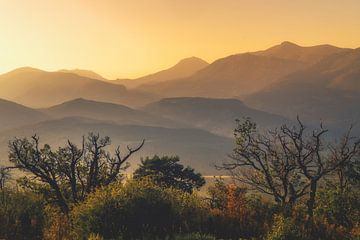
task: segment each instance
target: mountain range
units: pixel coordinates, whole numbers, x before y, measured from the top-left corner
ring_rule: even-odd
[[[111,83],[96,79],[85,77],[74,73],[64,72],[48,72],[33,68],[26,67],[17,69],[7,73],[0,75],[0,98],[10,100],[27,106],[36,107],[46,107],[66,101],[81,97],[94,100],[118,103],[134,106],[144,104],[159,98],[152,94],[134,90],[127,90],[125,86]]]
[[[14,122],[6,128],[0,129],[0,159],[6,159],[7,153],[7,142],[15,137],[29,137],[36,133],[43,141],[56,147],[65,143],[66,139],[78,140],[89,132],[94,132],[109,136],[113,139],[114,144],[133,144],[145,138],[146,142],[145,147],[138,156],[136,162],[142,157],[155,154],[161,154],[179,155],[184,162],[200,169],[207,174],[217,174],[214,165],[220,163],[226,159],[227,154],[231,151],[233,144],[231,137],[232,130],[235,126],[235,119],[250,116],[257,117],[262,127],[268,127],[283,123],[286,119],[279,116],[251,109],[237,99],[217,99],[195,98],[164,99],[150,104],[140,109],[135,109],[122,105],[83,99],[79,98],[47,108],[33,109],[4,100],[12,111],[8,113],[6,108],[0,107],[0,116],[6,116],[17,118],[19,122]],[[176,115],[182,116],[176,119]],[[4,123],[6,119],[1,118]]]
[[[257,92],[270,85],[279,81],[284,77],[295,72],[305,69],[314,64],[334,54],[352,51],[349,49],[339,48],[328,45],[322,45],[311,47],[302,47],[292,43],[286,42],[263,51],[238,54],[230,56],[217,60],[188,78],[179,79],[174,81],[161,83],[155,83],[141,86],[137,89],[171,97],[181,97],[185,96],[196,97],[206,97],[227,98],[242,97]]]
[[[185,162],[207,174],[216,174],[214,164],[224,160],[233,147],[232,133],[235,126],[235,120],[249,117],[256,121],[261,129],[274,128],[284,124],[292,124],[296,116],[300,116],[307,126],[315,126],[321,121],[339,136],[349,125],[360,122],[360,49],[339,48],[331,45],[323,45],[303,47],[287,41],[266,50],[237,54],[218,59],[210,64],[199,58],[193,57],[181,60],[174,66],[159,72],[135,79],[109,80],[90,70],[75,69],[50,72],[28,67],[16,69],[0,76],[0,161],[5,163],[7,156],[7,142],[14,137],[28,137],[36,133],[41,137],[42,142],[58,146],[65,142],[67,138],[78,140],[89,132],[97,132],[112,137],[114,144],[134,144],[146,138],[145,148],[136,156],[135,167],[140,157],[155,154],[179,155]],[[355,133],[360,133],[359,128],[355,126]]]

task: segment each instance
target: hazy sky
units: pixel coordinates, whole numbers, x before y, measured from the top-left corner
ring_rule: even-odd
[[[93,70],[109,78],[136,77],[168,67],[176,63],[179,59],[191,56],[198,56],[210,62],[218,58],[241,52],[263,49],[287,40],[303,45],[312,45],[324,43],[353,48],[360,47],[360,0],[127,0],[0,0],[0,73],[22,66],[31,66],[51,71],[63,68],[80,68]]]

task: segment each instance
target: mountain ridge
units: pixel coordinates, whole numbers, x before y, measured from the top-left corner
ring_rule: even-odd
[[[161,71],[138,78],[134,79],[130,79],[116,80],[115,83],[122,84],[129,88],[133,88],[148,84],[165,82],[167,81],[171,81],[182,78],[190,76],[208,65],[208,63],[202,59],[197,57],[190,57],[179,60],[180,61],[171,67]]]

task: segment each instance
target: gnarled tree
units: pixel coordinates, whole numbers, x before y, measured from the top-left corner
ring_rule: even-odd
[[[249,186],[249,189],[256,190],[264,194],[272,196],[276,202],[280,204],[285,208],[291,208],[297,199],[305,195],[309,184],[302,179],[299,171],[297,171],[295,150],[291,143],[283,131],[283,128],[270,131],[261,134],[257,128],[256,124],[249,119],[247,119],[243,122],[238,121],[238,125],[234,132],[236,144],[234,151],[230,156],[231,161],[224,164],[223,167],[231,172],[235,179]]]
[[[144,139],[136,148],[131,148],[127,145],[127,152],[123,157],[120,151],[120,147],[117,147],[113,157],[105,148],[111,144],[110,138],[106,137],[102,138],[97,134],[90,133],[87,138],[83,138],[81,148],[69,141],[66,146],[54,150],[47,144],[42,147],[39,146],[39,137],[33,136],[30,140],[26,139],[16,139],[9,142],[9,158],[15,167],[25,172],[30,173],[30,177],[23,178],[23,183],[28,187],[37,189],[47,196],[49,200],[54,200],[61,210],[66,214],[69,212],[69,203],[76,203],[83,200],[87,195],[98,187],[107,185],[122,178],[121,171],[128,167],[128,160],[132,154],[141,149],[144,144]]]
[[[336,144],[325,143],[325,135],[328,131],[320,125],[319,129],[308,132],[305,127],[299,119],[297,126],[291,127],[284,125],[278,129],[261,132],[257,129],[256,124],[247,118],[244,122],[238,121],[238,125],[234,132],[236,143],[236,147],[230,157],[231,161],[223,165],[223,168],[230,170],[234,177],[239,181],[246,184],[251,188],[265,194],[271,195],[275,201],[279,203],[284,207],[291,207],[301,197],[308,195],[308,215],[312,219],[315,203],[315,199],[318,183],[323,177],[328,175],[350,162],[359,150],[360,140],[350,137],[351,129],[345,134],[341,142]]]

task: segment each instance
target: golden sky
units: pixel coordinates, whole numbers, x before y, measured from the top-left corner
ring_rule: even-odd
[[[0,73],[22,66],[31,66],[51,71],[66,68],[74,68],[91,69],[109,78],[138,77],[171,66],[184,57],[195,56],[200,57],[210,62],[218,58],[236,53],[263,49],[287,40],[303,45],[312,45],[326,43],[344,47],[360,48],[360,0],[57,0],[0,0]]]

